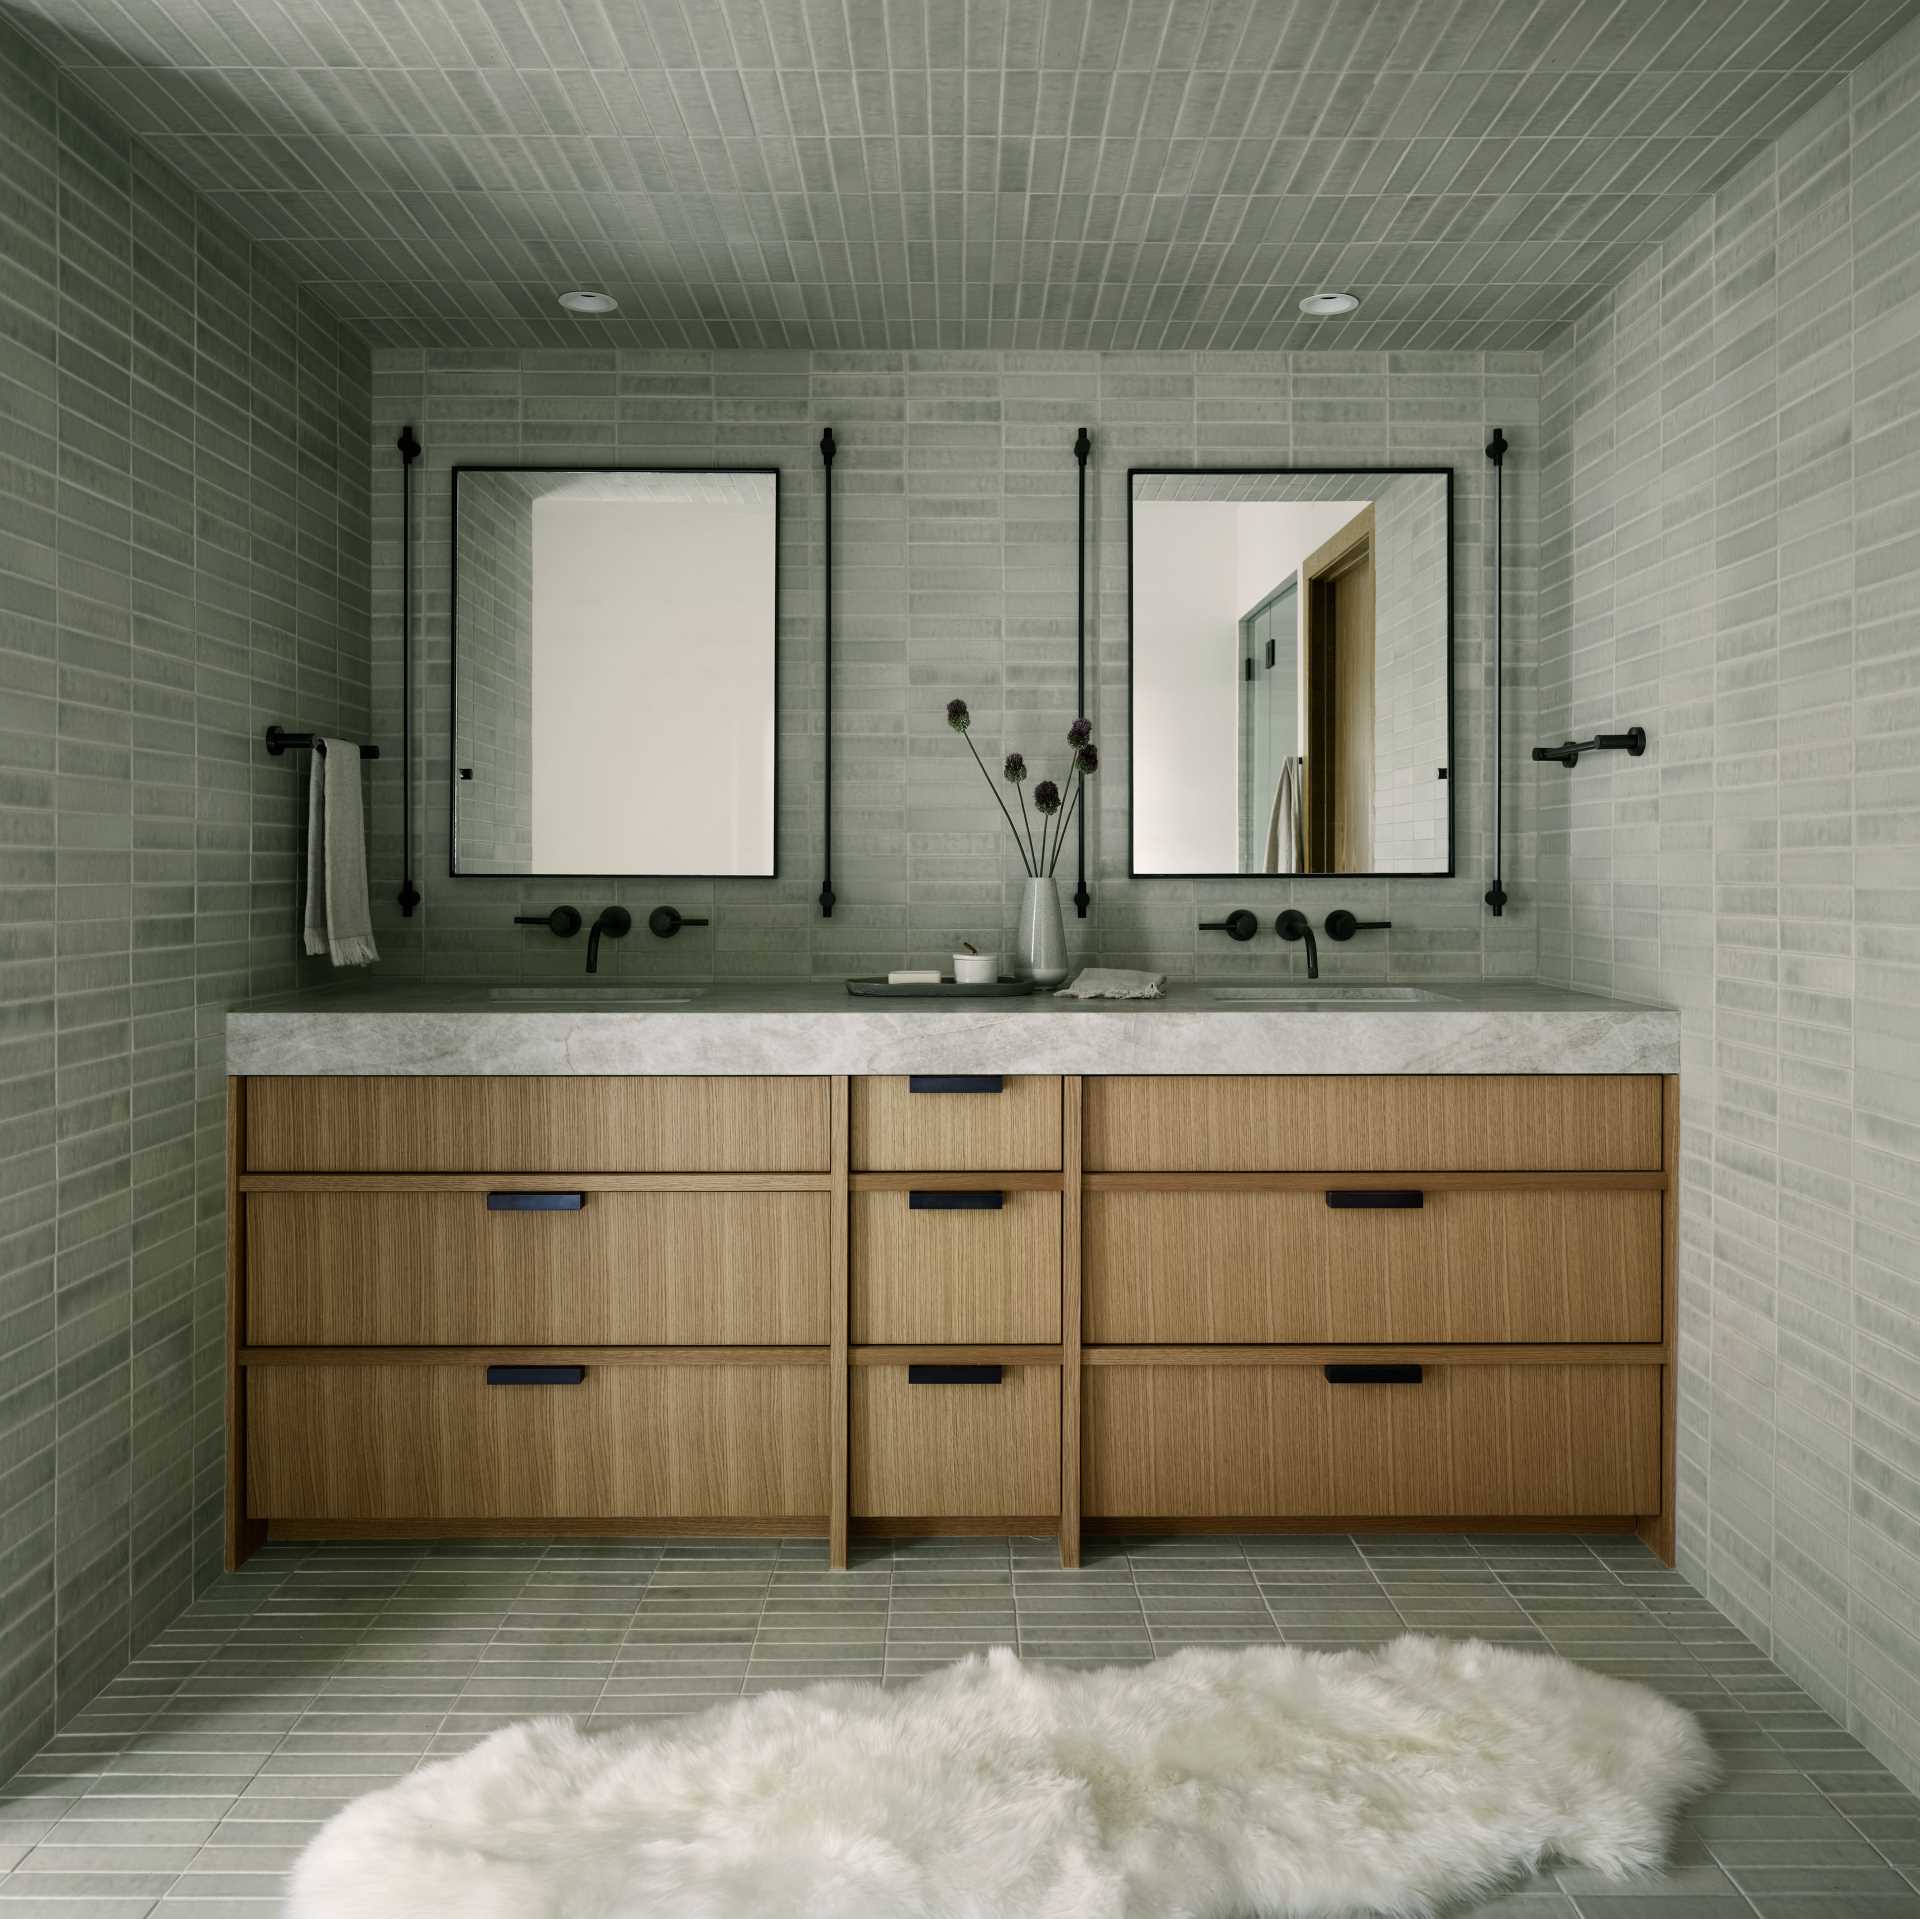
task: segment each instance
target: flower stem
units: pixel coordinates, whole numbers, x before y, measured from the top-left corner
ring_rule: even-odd
[[[1020,800],[1023,825],[1026,829],[1028,852],[1033,855],[1033,860],[1036,864],[1038,856],[1034,846],[1030,818],[1024,797],[1024,788],[1017,785],[1016,790]],[[1035,866],[1030,862],[1029,871],[1031,876]]]
[[[992,779],[972,742],[970,735],[963,732],[962,736],[981,771],[990,791],[1007,822],[1023,861],[1023,866],[1031,878],[1033,870],[1026,851],[1020,844],[1019,831],[1014,826],[1011,814],[1005,806]]]
[[[1068,795],[1068,802],[1060,811],[1060,837],[1054,841],[1054,865],[1045,869],[1049,876],[1060,861],[1060,850],[1068,841],[1068,827],[1073,819],[1073,809],[1079,805],[1079,796],[1087,784],[1087,775],[1075,768],[1075,778],[1072,791]]]

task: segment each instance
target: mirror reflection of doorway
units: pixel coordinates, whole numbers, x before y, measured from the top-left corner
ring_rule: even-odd
[[[1303,562],[1301,633],[1305,695],[1303,808],[1306,872],[1362,873],[1373,870],[1372,825],[1374,791],[1375,643],[1374,510],[1371,504]]]
[[[1241,653],[1244,663],[1241,706],[1240,872],[1293,871],[1290,839],[1285,862],[1270,862],[1268,856],[1280,776],[1287,756],[1298,756],[1298,680],[1299,664],[1297,579],[1292,577],[1241,619]]]

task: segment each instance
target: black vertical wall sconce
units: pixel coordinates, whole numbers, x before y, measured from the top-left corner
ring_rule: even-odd
[[[1077,464],[1077,591],[1076,718],[1090,717],[1087,711],[1086,632],[1088,540],[1087,517],[1088,465],[1092,444],[1087,428],[1081,427],[1072,446]],[[1077,884],[1073,896],[1077,917],[1086,919],[1091,897],[1086,878],[1086,802],[1084,791],[1076,823]]]
[[[411,669],[413,588],[412,546],[413,542],[412,469],[423,450],[411,423],[403,426],[395,443],[402,459],[402,543],[401,696],[403,735],[401,772],[403,815],[402,883],[396,898],[403,916],[411,918],[421,898],[412,874],[414,839],[412,815],[412,694]]]
[[[833,699],[833,464],[837,448],[832,427],[824,428],[819,444],[823,473],[823,687],[824,709],[823,746],[823,883],[817,898],[822,918],[832,918],[836,899],[832,881]]]
[[[1493,608],[1492,797],[1492,883],[1483,898],[1493,917],[1501,917],[1509,897],[1502,883],[1503,738],[1503,632],[1503,487],[1504,459],[1511,443],[1496,425],[1484,450],[1494,469],[1494,509],[1492,599]]]

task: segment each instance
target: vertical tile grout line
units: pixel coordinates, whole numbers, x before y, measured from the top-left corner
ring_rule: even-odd
[[[640,1583],[622,1631],[619,1645],[615,1648],[612,1664],[595,1709],[597,1716],[611,1687],[611,1683],[632,1641],[632,1634],[665,1556],[665,1541],[647,1540],[643,1534],[641,1542],[653,1544],[657,1549],[646,1569],[646,1577]]]

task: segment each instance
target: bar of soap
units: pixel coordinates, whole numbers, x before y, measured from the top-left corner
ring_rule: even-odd
[[[941,983],[943,976],[938,969],[897,969],[889,972],[886,983],[893,985],[920,985]]]

